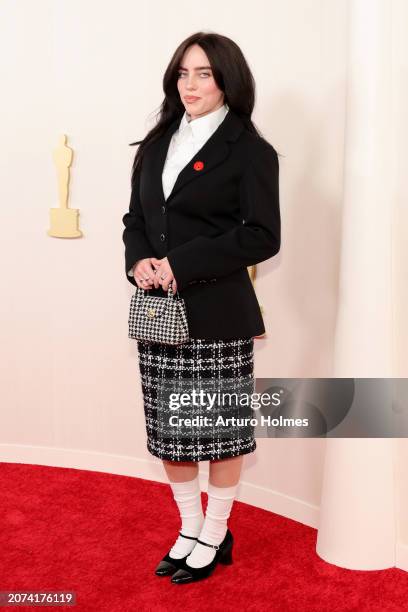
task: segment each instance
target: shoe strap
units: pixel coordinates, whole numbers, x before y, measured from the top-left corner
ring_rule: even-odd
[[[202,541],[198,539],[197,538],[197,542],[202,544],[213,548],[217,550],[221,547],[218,545],[213,545]]]
[[[197,537],[194,537],[185,535],[180,531],[179,533],[182,537],[194,540],[197,540]]]

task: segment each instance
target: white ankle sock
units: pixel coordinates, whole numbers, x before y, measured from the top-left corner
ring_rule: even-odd
[[[199,539],[209,544],[220,545],[226,534],[228,528],[227,523],[236,494],[239,483],[230,487],[218,487],[210,483],[208,485],[208,503],[203,526],[199,535]],[[217,549],[197,543],[186,559],[186,564],[192,567],[202,567],[210,563],[214,559]]]
[[[198,537],[203,524],[204,518],[201,501],[201,495],[198,475],[193,480],[182,482],[169,482],[172,489],[174,498],[177,504],[182,522],[180,530],[184,535]],[[179,559],[189,554],[196,544],[196,540],[185,538],[179,535],[169,553],[172,558]]]

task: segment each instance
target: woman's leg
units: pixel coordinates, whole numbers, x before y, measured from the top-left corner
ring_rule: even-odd
[[[243,455],[232,457],[220,460],[216,460],[210,461],[209,482],[218,487],[231,487],[239,483],[243,460]]]
[[[236,494],[239,482],[243,459],[242,454],[241,456],[226,458],[221,460],[211,460],[208,488],[208,501],[207,508],[203,525],[199,535],[199,539],[207,544],[218,545],[224,540],[228,527],[227,523]],[[195,568],[202,567],[209,564],[214,558],[217,550],[198,542],[186,560],[187,565]]]
[[[175,501],[178,507],[182,523],[180,531],[184,536],[191,536],[188,538],[179,534],[169,553],[170,557],[179,559],[189,554],[196,544],[196,539],[189,539],[192,538],[197,538],[201,530],[204,518],[201,501],[201,494],[198,475],[199,467],[197,462],[188,461],[184,462],[179,462],[163,460],[163,465],[168,477]]]
[[[219,460],[210,460],[210,467],[209,481],[216,486],[221,487],[233,486],[239,482],[243,460],[243,455]],[[163,460],[163,465],[167,474],[169,481],[176,482],[183,482],[192,480],[198,476],[199,468],[198,462],[189,461],[183,462],[176,462],[167,460]]]
[[[199,469],[198,462],[188,461],[182,462],[178,462],[167,460],[163,460],[163,465],[168,477],[169,481],[176,482],[182,482],[189,481],[197,477]]]

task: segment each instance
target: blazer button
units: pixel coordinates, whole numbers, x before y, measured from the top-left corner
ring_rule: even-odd
[[[164,233],[163,232],[160,236],[161,241],[164,241],[165,239],[166,238]]]
[[[164,206],[162,206],[162,213],[165,214],[166,212],[166,207]]]

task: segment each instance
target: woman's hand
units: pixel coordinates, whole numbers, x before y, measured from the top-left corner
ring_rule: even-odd
[[[167,258],[159,259],[153,257],[149,259],[155,269],[154,284],[155,288],[157,288],[161,285],[163,290],[167,292],[170,281],[172,281],[172,287],[174,294],[177,290],[177,284],[175,279],[171,268]]]
[[[134,278],[136,283],[139,288],[148,289],[152,288],[154,283],[155,275],[155,271],[151,264],[151,258],[145,258],[137,261],[132,270]]]

